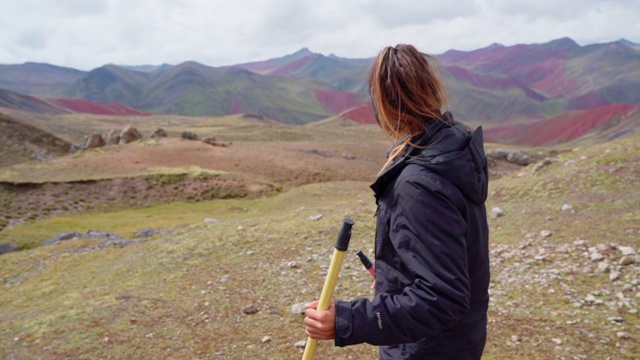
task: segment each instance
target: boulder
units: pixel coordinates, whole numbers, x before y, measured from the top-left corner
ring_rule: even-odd
[[[18,248],[10,244],[6,243],[0,243],[0,255],[5,254],[10,252],[14,252],[19,250]]]
[[[504,160],[508,162],[522,166],[526,166],[535,162],[534,158],[525,152],[521,150],[513,149],[497,149],[486,152],[487,157],[499,160]]]
[[[85,140],[82,146],[83,149],[92,149],[102,147],[106,144],[102,135],[100,134],[95,133],[86,137],[85,136]]]
[[[135,127],[133,127],[129,125],[122,129],[120,136],[119,144],[125,144],[138,140],[142,138],[142,136]]]
[[[49,245],[56,244],[62,241],[68,240],[82,236],[83,235],[77,232],[66,232],[57,235],[45,241],[40,245],[44,246]]]
[[[151,138],[167,137],[168,136],[167,132],[163,129],[161,128],[157,128],[159,129],[155,130],[151,136]]]
[[[115,129],[111,129],[105,136],[105,141],[107,145],[118,145],[120,141],[120,136],[121,130]]]
[[[181,133],[181,138],[187,140],[198,140],[198,135],[192,132],[189,131],[185,131]]]

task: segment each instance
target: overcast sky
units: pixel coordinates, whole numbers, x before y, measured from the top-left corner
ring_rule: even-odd
[[[223,0],[1,0],[0,5],[0,64],[16,64],[28,61],[41,62],[87,70],[109,63],[128,65],[177,63],[194,60],[213,67],[268,59],[292,53],[305,46],[314,52],[352,58],[372,57],[384,46],[410,42],[424,52],[438,55],[449,49],[471,50],[497,43],[506,45],[540,43],[567,36],[582,45],[614,41],[622,38],[640,43],[640,0],[410,0]]]

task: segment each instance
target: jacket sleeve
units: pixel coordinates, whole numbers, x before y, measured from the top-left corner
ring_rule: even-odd
[[[452,184],[438,176],[416,174],[396,181],[396,207],[391,209],[390,238],[400,260],[408,271],[413,282],[398,295],[378,294],[372,300],[360,298],[348,302],[340,301],[336,302],[336,346],[343,346],[365,342],[375,345],[387,345],[412,342],[434,335],[456,324],[469,309],[470,287],[467,264],[466,237],[467,225],[462,215],[452,199],[457,197],[450,188]]]

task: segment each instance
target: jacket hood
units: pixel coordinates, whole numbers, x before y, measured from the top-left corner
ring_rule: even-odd
[[[450,112],[445,112],[440,119],[429,122],[422,133],[412,138],[411,142],[418,147],[411,147],[383,173],[379,177],[371,187],[376,194],[380,194],[388,183],[406,166],[410,164],[416,164],[424,167],[437,174],[446,178],[473,202],[481,205],[487,198],[488,179],[487,172],[487,161],[483,146],[483,134],[481,126],[471,133],[462,123],[454,121]]]

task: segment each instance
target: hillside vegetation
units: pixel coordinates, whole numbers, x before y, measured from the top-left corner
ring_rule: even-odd
[[[4,179],[17,185],[55,175],[62,184],[85,178],[77,169],[97,163],[114,167],[102,174],[104,180],[120,165],[133,174],[156,161],[169,161],[164,170],[166,183],[186,189],[190,183],[170,176],[177,169],[225,172],[239,179],[246,170],[253,180],[284,185],[284,189],[240,198],[150,204],[140,208],[116,207],[123,198],[97,201],[114,207],[67,211],[17,223],[1,231],[2,243],[27,244],[29,249],[0,255],[0,357],[10,359],[122,358],[299,359],[302,353],[294,344],[305,339],[301,315],[291,313],[291,305],[318,298],[338,231],[345,216],[355,219],[351,249],[373,250],[375,204],[369,187],[388,143],[377,130],[333,120],[307,128],[284,128],[272,123],[254,129],[257,140],[235,140],[226,148],[168,138],[106,149],[102,152],[58,159],[31,169],[3,168]],[[485,359],[636,359],[640,352],[638,303],[640,263],[628,249],[640,249],[640,193],[636,189],[640,175],[640,138],[634,136],[602,144],[579,147],[491,181],[488,210],[499,207],[505,215],[490,219],[492,275],[489,333]],[[355,256],[347,255],[335,298],[371,297],[370,278]],[[193,119],[202,123],[175,124],[212,133],[228,141],[252,134],[244,128],[229,126],[226,119]],[[378,350],[367,345],[336,349],[331,342],[320,342],[317,358],[372,359]],[[37,246],[62,231],[88,234],[51,245]],[[137,231],[152,227],[153,235],[134,237]],[[118,156],[130,151],[137,155],[127,162]],[[288,137],[274,142],[258,137],[263,136]],[[102,122],[97,117],[68,120]],[[179,154],[171,165],[170,151]],[[252,165],[242,164],[255,155]],[[168,116],[153,121],[172,121]]]
[[[326,56],[303,49],[295,53],[272,59],[223,67],[213,67],[191,61],[175,65],[147,66],[121,66],[110,64],[85,72],[44,64],[0,65],[0,88],[16,92],[47,97],[20,97],[0,94],[0,106],[11,107],[33,112],[65,113],[70,112],[135,115],[156,114],[198,116],[219,116],[248,113],[290,124],[305,124],[337,116],[361,123],[374,124],[375,120],[369,102],[367,75],[372,59],[347,59],[332,55]],[[532,134],[536,144],[551,145],[581,137],[586,133],[591,137],[614,127],[619,117],[640,106],[640,51],[637,45],[623,40],[607,43],[581,46],[568,37],[539,44],[522,44],[511,46],[494,45],[471,51],[451,50],[435,56],[450,99],[451,109],[457,118],[469,123],[482,124],[489,130],[495,126],[495,141],[531,146],[531,140],[519,138],[518,133]],[[615,136],[627,136],[636,132],[637,120]],[[587,126],[575,127],[576,117],[586,119]],[[563,133],[559,140],[555,133]]]

